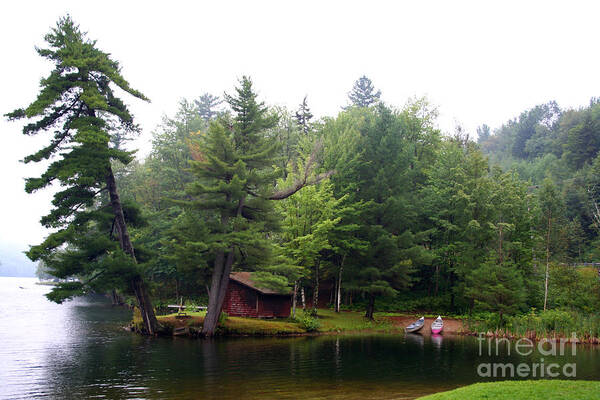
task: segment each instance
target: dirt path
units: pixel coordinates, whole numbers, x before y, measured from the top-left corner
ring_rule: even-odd
[[[442,317],[444,322],[443,333],[459,333],[463,328],[463,322],[460,320],[445,318]],[[407,315],[405,316],[397,316],[385,317],[390,320],[397,326],[403,328],[409,325],[421,317],[417,315]],[[425,323],[423,329],[418,332],[425,334],[431,334],[431,324],[436,318],[425,318]]]

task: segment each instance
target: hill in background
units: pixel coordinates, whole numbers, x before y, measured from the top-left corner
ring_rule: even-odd
[[[0,276],[17,277],[35,277],[36,264],[30,261],[22,252],[23,250],[12,244],[0,243]]]

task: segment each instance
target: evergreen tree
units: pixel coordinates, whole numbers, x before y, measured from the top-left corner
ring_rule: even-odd
[[[510,262],[498,263],[497,259],[492,258],[474,269],[469,274],[467,280],[467,286],[465,295],[474,300],[474,308],[477,310],[492,311],[499,313],[501,323],[504,315],[513,315],[523,310],[526,298],[526,293],[522,276],[516,266]]]
[[[45,227],[57,229],[42,244],[32,247],[27,254],[33,261],[44,260],[53,275],[61,278],[83,273],[90,278],[74,283],[64,284],[54,289],[49,297],[57,301],[82,293],[94,284],[124,278],[129,289],[135,294],[143,319],[145,333],[155,334],[158,326],[143,276],[129,235],[124,208],[119,197],[110,160],[117,160],[127,165],[133,158],[131,153],[110,145],[118,136],[123,137],[139,131],[124,102],[114,95],[113,85],[139,99],[147,100],[143,94],[132,88],[121,75],[119,64],[96,47],[96,42],[88,39],[68,15],[59,20],[56,27],[44,38],[50,47],[37,49],[39,55],[54,63],[54,69],[49,76],[41,81],[41,90],[36,100],[25,109],[18,109],[7,115],[9,119],[38,118],[23,127],[23,133],[29,136],[54,129],[54,137],[47,146],[25,158],[24,163],[54,160],[40,178],[28,178],[24,189],[29,193],[46,187],[57,181],[62,187],[54,196],[53,210],[40,221]],[[84,242],[80,239],[89,231],[100,232],[100,220],[105,220],[105,209],[111,209],[112,229],[104,235],[105,239],[117,236],[119,248],[105,258],[115,262],[86,262],[99,259],[99,254],[115,248],[109,243]],[[108,192],[108,203],[106,208],[95,210],[99,194]],[[74,246],[63,255],[59,251],[64,243]],[[92,252],[88,258],[83,257],[84,252]],[[116,268],[116,259],[122,267]]]
[[[487,258],[487,245],[497,236],[491,225],[494,221],[494,209],[490,197],[492,189],[487,162],[472,142],[465,142],[461,137],[443,143],[437,154],[436,161],[428,171],[428,181],[422,192],[424,217],[429,220],[428,228],[433,229],[431,237],[433,249],[437,255],[433,276],[427,276],[433,286],[432,292],[437,296],[438,291],[447,291],[450,295],[450,308],[464,306],[465,279],[469,272]]]
[[[229,276],[235,263],[239,269],[260,270],[259,280],[280,286],[287,278],[283,275],[292,276],[297,266],[277,253],[278,249],[274,247],[268,235],[279,230],[279,222],[271,201],[286,199],[306,186],[317,183],[332,175],[332,171],[314,175],[318,146],[316,146],[303,168],[304,174],[288,187],[276,191],[274,185],[281,172],[273,164],[279,145],[272,131],[277,125],[277,115],[271,112],[263,103],[258,101],[250,79],[244,75],[234,95],[225,95],[225,99],[233,111],[232,118],[225,116],[211,124],[207,132],[198,136],[197,154],[195,160],[191,162],[191,168],[196,180],[189,185],[188,192],[194,200],[182,203],[187,207],[205,211],[208,231],[203,243],[213,264],[208,308],[202,332],[205,337],[214,335],[229,281]],[[279,265],[278,269],[269,268],[269,263]]]
[[[490,137],[491,133],[490,127],[488,125],[484,124],[481,126],[477,127],[477,137],[478,135],[477,142],[480,144],[487,141]]]
[[[405,113],[396,113],[383,105],[371,108],[354,108],[340,115],[333,131],[326,125],[325,133],[331,137],[346,138],[341,142],[336,140],[325,157],[325,164],[329,169],[335,166],[337,173],[333,179],[334,185],[339,191],[336,195],[348,194],[351,204],[365,203],[360,208],[359,228],[356,234],[360,240],[371,244],[369,248],[352,260],[352,265],[347,265],[349,276],[349,285],[366,295],[368,302],[365,315],[372,319],[377,297],[393,295],[410,284],[411,280],[408,275],[412,272],[412,260],[403,245],[414,246],[402,240],[403,235],[410,231],[412,218],[410,195],[411,179],[410,166],[414,159],[414,149],[409,144],[409,126]],[[354,124],[355,128],[346,125],[346,117]],[[338,160],[346,160],[345,165],[340,165]]]
[[[479,262],[476,258],[470,269],[465,271],[466,288],[465,295],[472,301],[471,305],[474,309],[498,312],[501,320],[504,314],[513,314],[524,309],[527,298],[526,294],[533,291],[527,286],[527,279],[532,278],[531,262],[532,236],[531,226],[532,218],[527,209],[529,197],[525,183],[519,180],[515,173],[502,173],[497,167],[492,173],[487,192],[489,207],[487,212],[482,214],[477,221],[478,225],[475,235],[488,237],[487,245],[488,255]]]
[[[272,205],[268,198],[272,191],[273,183],[280,172],[273,168],[273,157],[277,149],[277,143],[266,133],[278,122],[269,113],[264,104],[258,101],[249,78],[243,76],[235,95],[224,96],[234,112],[233,121],[227,123],[232,129],[226,129],[221,122],[213,122],[206,134],[201,136],[199,147],[201,154],[200,160],[190,162],[197,180],[189,186],[188,193],[196,199],[187,205],[204,210],[210,215],[206,221],[209,231],[205,244],[213,261],[213,267],[208,308],[202,331],[205,336],[213,336],[225,296],[233,264],[237,261],[249,264],[256,268],[248,259],[258,262],[262,259],[268,261],[268,250],[267,233],[277,228]]]
[[[370,107],[376,104],[380,101],[381,91],[375,89],[371,80],[363,74],[354,84],[352,90],[348,95],[351,105],[357,107]]]
[[[302,103],[300,105],[299,109],[296,111],[295,116],[296,121],[301,131],[304,135],[308,135],[311,129],[311,124],[310,120],[313,118],[313,114],[311,113],[307,103],[307,96],[305,96]]]
[[[198,114],[198,109],[191,101],[181,100],[175,117],[163,117],[162,123],[153,131],[152,151],[145,161],[145,165],[148,167],[163,200],[157,210],[162,209],[166,206],[166,199],[182,199],[185,195],[185,187],[193,180],[189,171],[189,163],[194,156],[193,151],[193,140],[199,131],[207,128],[207,124]]]
[[[216,118],[219,112],[218,107],[224,102],[219,97],[208,93],[205,93],[196,100],[194,102],[197,108],[197,113],[206,123]]]

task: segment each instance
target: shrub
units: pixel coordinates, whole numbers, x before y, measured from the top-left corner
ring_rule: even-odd
[[[575,326],[575,322],[572,313],[566,311],[556,310],[547,310],[540,314],[542,322],[547,331],[553,331],[558,332],[563,331]]]
[[[300,326],[308,332],[312,332],[318,330],[320,326],[318,319],[313,316],[308,312],[306,312],[301,315],[298,319]]]

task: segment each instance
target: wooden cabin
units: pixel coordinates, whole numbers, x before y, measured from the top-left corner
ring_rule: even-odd
[[[269,289],[258,287],[253,280],[250,272],[236,272],[230,274],[230,278],[222,310],[231,316],[249,317],[256,318],[284,318],[290,316],[291,308],[291,295],[288,293],[282,293]]]

